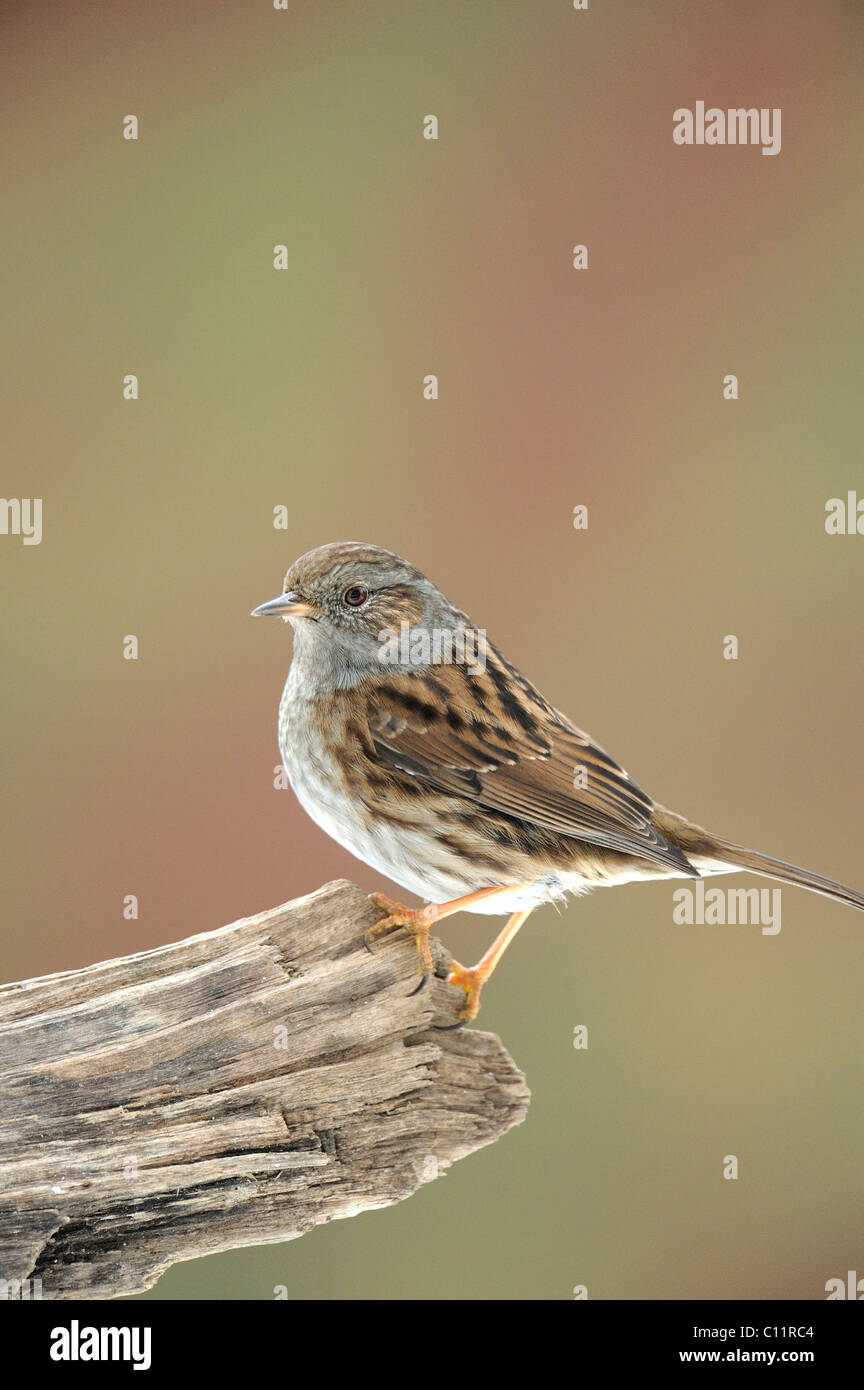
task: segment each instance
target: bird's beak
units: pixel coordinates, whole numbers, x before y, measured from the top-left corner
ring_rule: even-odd
[[[288,591],[270,600],[265,602],[252,610],[252,616],[280,616],[286,621],[292,618],[310,618],[315,619],[321,616],[320,610],[313,605],[304,600],[294,591]]]

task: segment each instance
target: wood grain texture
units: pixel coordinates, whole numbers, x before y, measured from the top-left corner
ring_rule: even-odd
[[[170,946],[0,988],[0,1280],[41,1279],[42,1298],[106,1298],[147,1289],[172,1263],[239,1246],[286,1241],[325,1221],[400,1201],[461,1157],[495,1140],[524,1118],[530,1096],[524,1080],[496,1036],[471,1030],[435,1031],[432,1024],[454,1022],[463,995],[444,982],[448,959],[436,942],[437,975],[418,996],[415,947],[401,930],[365,950],[361,937],[380,914],[356,885],[340,880],[306,897]]]

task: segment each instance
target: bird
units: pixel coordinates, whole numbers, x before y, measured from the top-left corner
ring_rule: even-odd
[[[299,802],[315,823],[355,856],[425,901],[414,909],[377,892],[370,899],[384,914],[364,937],[366,945],[397,928],[408,928],[416,944],[421,989],[433,970],[430,928],[460,909],[510,919],[474,967],[453,960],[447,980],[465,994],[454,1028],[476,1018],[482,989],[526,919],[539,904],[637,880],[690,879],[743,870],[805,888],[864,911],[864,895],[828,878],[724,839],[654,801],[602,747],[555,707],[422,572],[387,548],[346,540],[319,545],[297,558],[284,577],[282,593],[254,608],[253,616],[280,617],[293,628],[293,653],[278,712],[278,741],[284,769]]]

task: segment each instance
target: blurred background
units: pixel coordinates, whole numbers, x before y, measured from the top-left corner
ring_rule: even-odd
[[[65,4],[3,6],[4,252],[3,495],[44,498],[42,544],[1,535],[5,883],[0,975],[5,981],[70,968],[203,932],[348,875],[369,890],[393,887],[328,840],[274,782],[277,704],[290,656],[289,628],[249,620],[297,554],[328,539],[372,540],[409,557],[659,800],[725,835],[862,887],[863,538],[826,536],[825,501],[864,488],[861,447],[864,14],[856,2],[590,5],[459,0],[296,4],[279,13],[269,3]],[[479,1026],[499,1033],[534,1091],[527,1122],[398,1206],[336,1223],[295,1242],[215,1256],[170,1270],[148,1297],[182,1299],[325,1298],[568,1298],[583,1283],[592,1298],[824,1298],[826,1279],[864,1268],[864,1121],[861,1098],[864,918],[789,887],[778,937],[751,926],[675,927],[669,885],[633,885],[534,914],[486,991]],[[782,152],[674,145],[672,111],[696,104],[782,108]],[[462,961],[481,955],[499,923],[463,914],[441,932]],[[738,1155],[740,1179],[723,1181],[723,1155]],[[122,660],[124,635],[138,635],[140,660]],[[589,270],[571,268],[574,244],[589,246]],[[724,635],[739,636],[740,660],[722,659]],[[138,142],[121,138],[125,114],[140,119]],[[139,376],[140,400],[123,400],[125,374]],[[425,374],[439,375],[440,399],[423,400]],[[726,374],[738,374],[741,399],[722,399]],[[438,115],[439,141],[421,138],[425,115]],[[139,896],[139,919],[123,920],[123,896]],[[589,530],[572,529],[575,505],[589,506]],[[288,270],[272,269],[275,244],[288,246]],[[578,1024],[589,1027],[589,1050],[572,1049]],[[276,506],[288,507],[288,531],[273,529]]]

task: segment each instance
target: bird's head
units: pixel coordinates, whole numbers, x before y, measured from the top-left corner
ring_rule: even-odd
[[[293,625],[295,640],[295,658],[315,667],[330,685],[348,685],[374,673],[382,673],[382,653],[393,634],[436,629],[456,630],[468,621],[419,570],[389,550],[361,542],[335,542],[310,550],[293,563],[285,575],[282,593],[253,610],[253,616],[277,616]]]

